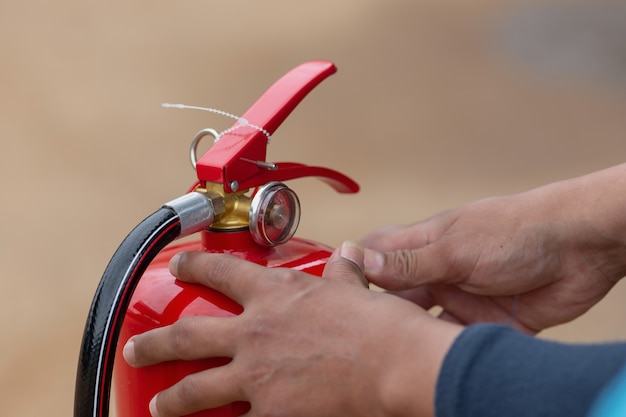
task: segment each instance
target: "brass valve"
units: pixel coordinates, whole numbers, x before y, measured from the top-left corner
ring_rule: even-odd
[[[253,198],[247,195],[248,189],[243,190],[232,193],[226,193],[222,184],[209,182],[206,182],[205,187],[198,186],[194,191],[203,194],[212,200],[214,207],[220,206],[221,210],[215,209],[216,213],[213,221],[209,229],[220,230],[235,230],[249,228],[249,216],[252,199]]]

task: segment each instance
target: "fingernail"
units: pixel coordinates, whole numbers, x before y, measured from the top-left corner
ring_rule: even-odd
[[[158,394],[151,399],[151,400],[149,404],[149,410],[152,417],[159,417],[156,405]]]
[[[384,266],[384,257],[383,253],[377,251],[366,249],[364,256],[364,264],[365,268],[368,272],[372,272],[377,273],[382,271]]]
[[[123,348],[123,356],[125,360],[129,365],[134,366],[134,365],[136,361],[135,348],[135,344],[134,342],[131,338],[125,345]]]
[[[339,255],[343,258],[348,260],[352,262],[357,266],[362,267],[364,260],[364,249],[359,243],[349,240],[344,242],[341,246],[339,251]]]
[[[180,253],[177,253],[170,259],[169,264],[169,270],[172,275],[177,276],[178,265],[182,256],[182,253],[178,252]]]

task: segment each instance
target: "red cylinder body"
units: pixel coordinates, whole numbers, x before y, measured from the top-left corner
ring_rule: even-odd
[[[127,365],[121,354],[122,348],[131,336],[174,323],[181,317],[201,315],[205,316],[226,317],[240,314],[243,309],[236,302],[217,292],[201,286],[179,282],[169,273],[168,262],[174,254],[183,251],[203,251],[217,253],[226,253],[268,267],[281,267],[297,269],[320,277],[332,250],[327,246],[307,240],[295,238],[283,245],[272,247],[262,247],[253,241],[248,230],[232,232],[202,232],[200,239],[168,246],[155,258],[139,281],[126,313],[119,338],[114,367],[113,384],[113,395],[117,417],[150,417],[148,405],[154,395],[175,383],[187,375],[228,363],[230,358],[214,358],[197,361],[175,361],[142,368],[133,368]],[[250,406],[246,403],[235,403],[218,408],[194,413],[193,417],[228,417],[242,415]]]

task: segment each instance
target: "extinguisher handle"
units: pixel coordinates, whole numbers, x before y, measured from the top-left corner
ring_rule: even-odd
[[[226,192],[233,192],[239,189],[256,187],[273,180],[279,181],[306,176],[320,176],[332,184],[339,192],[358,192],[358,185],[353,181],[344,175],[329,169],[289,163],[275,164],[270,168],[265,164],[268,139],[305,96],[324,79],[336,72],[336,67],[332,62],[319,60],[305,63],[293,69],[281,78],[265,92],[233,126],[225,132],[213,146],[197,161],[196,168],[199,181],[222,183]]]
[[[339,193],[355,193],[359,191],[359,186],[355,181],[338,171],[323,167],[314,166],[310,166],[298,163],[286,162],[279,162],[274,164],[276,169],[263,171],[257,176],[252,179],[249,183],[245,182],[239,185],[242,189],[254,187],[259,180],[262,183],[268,183],[274,181],[282,182],[293,179],[307,177],[316,177],[329,185]]]

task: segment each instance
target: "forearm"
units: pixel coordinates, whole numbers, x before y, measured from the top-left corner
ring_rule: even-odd
[[[434,403],[436,384],[445,356],[457,337],[463,330],[462,326],[440,320],[433,317],[425,320],[417,315],[413,317],[407,317],[402,320],[402,337],[387,338],[390,344],[387,371],[383,376],[381,394],[386,416],[397,417],[434,417]]]
[[[503,326],[491,325],[474,325],[467,328],[456,340],[446,357],[438,380],[436,398],[436,417],[447,417],[534,416],[567,416],[571,417],[584,416],[600,390],[619,370],[626,359],[626,344],[580,345],[567,345],[534,338],[516,332]]]
[[[620,280],[626,273],[626,164],[622,164],[580,178],[580,187],[583,201],[582,210],[583,220],[588,228],[597,238],[598,245],[605,250],[605,275],[612,280]]]
[[[546,211],[542,212],[540,204],[539,215],[559,226],[559,239],[569,241],[561,244],[572,246],[576,250],[595,251],[593,266],[608,279],[614,282],[622,278],[626,273],[626,163],[579,177],[547,185],[531,192],[536,194],[535,201],[544,202]]]

